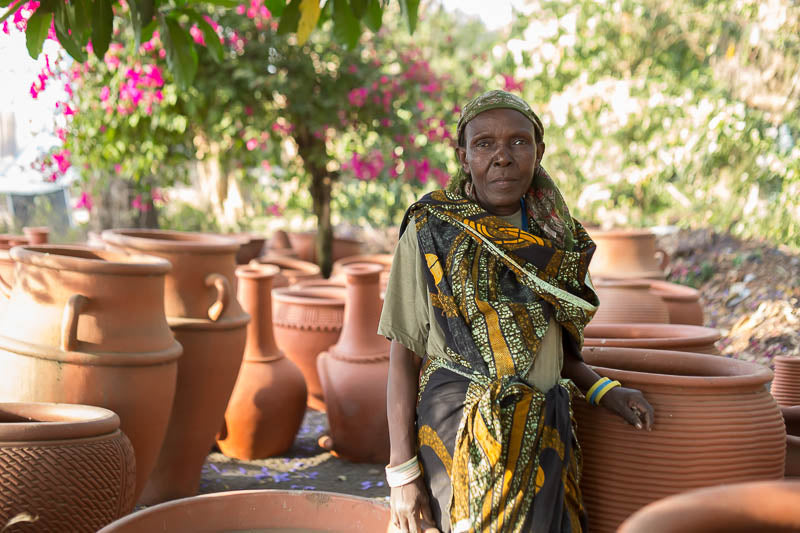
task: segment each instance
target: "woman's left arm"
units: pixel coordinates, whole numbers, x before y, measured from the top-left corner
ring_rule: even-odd
[[[619,415],[629,423],[638,429],[643,429],[651,430],[654,422],[654,410],[639,390],[622,387],[614,387],[600,399],[600,405]],[[584,394],[601,377],[577,355],[569,343],[564,342],[564,363],[562,369],[562,377],[571,379]]]

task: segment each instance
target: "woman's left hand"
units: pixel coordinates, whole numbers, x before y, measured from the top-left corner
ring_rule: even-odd
[[[638,429],[643,429],[651,430],[654,422],[654,410],[639,390],[622,387],[615,387],[604,395],[599,404],[617,414],[629,423]]]

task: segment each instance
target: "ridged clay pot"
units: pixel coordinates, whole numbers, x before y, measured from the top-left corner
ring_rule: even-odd
[[[119,430],[120,418],[109,410],[93,406],[50,403],[0,403],[0,496],[0,526],[24,512],[35,518],[35,522],[21,522],[2,529],[9,533],[28,532],[59,532],[91,533],[131,511],[134,505],[135,459],[130,440]]]
[[[299,259],[313,263],[317,263],[316,246],[316,231],[310,232],[289,232],[287,235],[292,247],[297,253]],[[362,244],[359,240],[339,237],[334,237],[332,244],[332,259],[334,262],[345,257],[356,255],[361,253]]]
[[[23,227],[23,233],[28,240],[29,244],[34,245],[47,244],[49,239],[49,228],[45,226],[40,226],[36,227]]]
[[[674,324],[634,324],[590,323],[584,330],[584,346],[600,346],[670,350],[696,353],[719,354],[715,344],[721,337],[719,330],[698,326]]]
[[[381,265],[383,269],[380,276],[380,283],[381,293],[385,292],[393,260],[393,254],[365,254],[346,257],[337,261],[333,264],[331,276],[344,279],[344,273],[343,266],[355,263],[372,263]]]
[[[786,461],[784,475],[788,478],[800,478],[800,405],[793,407],[781,407],[782,417],[783,415],[787,436],[787,442]]]
[[[93,249],[84,246],[40,245],[13,248],[10,252],[16,262],[16,280],[12,288],[2,287],[8,298],[0,314],[0,401],[31,402],[58,402],[94,405],[110,409],[119,415],[123,432],[131,439],[136,455],[137,467],[136,496],[143,489],[163,442],[175,392],[177,364],[182,348],[169,329],[164,312],[164,280],[171,267],[167,261],[153,256],[133,255]]]
[[[219,533],[237,531],[289,532],[382,533],[386,531],[390,521],[390,511],[388,506],[375,500],[347,495],[325,492],[261,490],[248,490],[207,494],[163,504],[134,513],[102,529],[99,533],[139,533],[155,531],[167,531],[171,533]]]
[[[267,254],[251,261],[251,264],[272,265],[279,267],[280,270],[273,280],[273,288],[280,288],[290,286],[306,280],[321,279],[321,270],[319,266],[313,263],[292,257],[279,255]]]
[[[650,283],[650,292],[660,297],[667,307],[668,310],[669,322],[675,324],[682,324],[704,326],[704,313],[702,305],[700,301],[700,295],[699,291],[691,287],[659,280],[652,280]]]
[[[618,533],[785,533],[800,531],[800,508],[797,504],[800,499],[800,481],[767,481],[743,483],[693,490],[652,503],[629,518],[619,529]]]
[[[577,397],[573,404],[584,461],[581,482],[582,494],[589,518],[589,530],[595,533],[613,532],[632,513],[653,501],[691,489],[721,484],[758,480],[782,479],[784,473],[785,437],[784,423],[777,405],[764,386],[773,377],[770,370],[758,364],[708,355],[680,352],[623,348],[590,348],[583,349],[583,357],[599,374],[621,382],[624,386],[639,389],[654,408],[655,420],[652,432],[637,430],[603,407],[593,407]]]
[[[307,406],[320,411],[326,410],[322,386],[317,369],[317,359],[320,353],[328,349],[339,339],[344,319],[345,293],[342,288],[330,287],[290,287],[273,290],[273,329],[277,346],[290,359],[296,364],[303,374],[307,389]],[[305,283],[329,283],[325,280],[312,280]]]
[[[784,356],[777,356],[773,359],[775,375],[771,385],[771,393],[781,407],[789,407],[800,405],[800,357]]]
[[[295,364],[284,356],[276,346],[273,333],[271,301],[271,283],[279,268],[271,265],[256,266],[240,266],[235,270],[238,281],[238,298],[243,308],[251,317],[247,330],[247,338],[242,365],[225,413],[225,422],[217,440],[218,447],[227,456],[247,460],[264,458],[283,453],[291,447],[302,422],[306,405],[306,385],[302,374]]]
[[[632,230],[590,231],[590,236],[597,246],[591,262],[590,269],[592,276],[598,278],[621,279],[643,278],[664,279],[664,271],[670,259],[665,251],[657,248],[655,235],[649,230]]]
[[[165,282],[165,308],[168,322],[173,333],[185,350],[179,362],[175,397],[166,436],[154,470],[139,501],[147,505],[196,494],[199,484],[202,466],[222,424],[226,407],[241,365],[249,316],[241,308],[234,294],[235,255],[240,246],[234,240],[213,235],[159,230],[105,230],[102,235],[104,241],[112,246],[132,252],[152,254],[169,260],[173,267]]]
[[[610,280],[603,279],[595,281],[595,287],[601,304],[591,322],[595,324],[602,323],[669,323],[669,312],[667,306],[659,296],[650,292],[650,283],[645,280]]]
[[[382,304],[380,297],[379,277],[382,270],[381,265],[356,263],[344,267],[347,282],[344,325],[338,342],[318,357],[317,366],[322,384],[330,427],[330,439],[326,443],[337,455],[356,462],[387,462],[389,457],[389,440],[386,407],[390,341],[377,334]]]

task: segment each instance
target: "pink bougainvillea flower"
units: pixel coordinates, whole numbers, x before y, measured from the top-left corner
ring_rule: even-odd
[[[504,84],[504,90],[509,92],[514,91],[522,91],[524,82],[522,81],[516,81],[511,75],[502,75]]]
[[[103,103],[104,102],[108,100],[110,94],[110,90],[108,86],[104,86],[101,90],[100,95],[100,99]]]
[[[246,146],[247,150],[251,151],[255,150],[258,146],[258,142],[256,139],[252,138],[246,142]]]
[[[205,46],[205,42],[203,34],[199,27],[195,24],[190,28],[189,32],[195,42],[196,43]]]
[[[274,216],[279,216],[283,213],[283,209],[279,206],[277,204],[273,204],[267,208],[267,212]]]
[[[151,198],[154,204],[163,205],[167,203],[167,199],[165,195],[161,191],[160,189],[153,189],[151,192]]]
[[[151,207],[149,203],[143,200],[141,194],[137,194],[134,198],[131,203],[132,207],[139,210],[143,212],[149,211]]]
[[[53,158],[57,165],[59,170],[63,174],[68,170],[71,165],[68,158],[69,158],[70,152],[67,150],[61,150],[63,151],[53,154]]]
[[[31,84],[29,91],[32,98],[36,99],[38,96],[39,91],[38,91],[36,87],[36,83],[35,82]]]
[[[121,173],[122,168],[121,164],[118,163],[114,165],[114,170],[117,174]]]
[[[8,24],[8,20],[5,20],[2,25],[2,29],[3,33],[8,34],[9,34]]]
[[[351,90],[348,94],[348,99],[350,104],[356,107],[363,107],[367,101],[368,91],[365,87],[361,87]]]
[[[424,102],[420,100],[421,101],[417,101],[416,106],[417,108],[421,111],[425,109],[425,104]]]
[[[80,208],[84,208],[89,211],[92,209],[93,205],[92,199],[89,193],[85,192],[82,192],[80,197],[74,207],[77,209]]]

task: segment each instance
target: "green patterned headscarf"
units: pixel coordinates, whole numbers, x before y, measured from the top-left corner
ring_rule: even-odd
[[[544,137],[544,129],[541,121],[532,109],[529,104],[519,97],[511,93],[500,90],[493,90],[482,94],[474,99],[464,106],[462,113],[457,126],[457,137],[459,146],[464,146],[464,131],[467,124],[480,113],[493,109],[512,109],[518,111],[531,121],[536,132],[537,142],[542,142]]]

